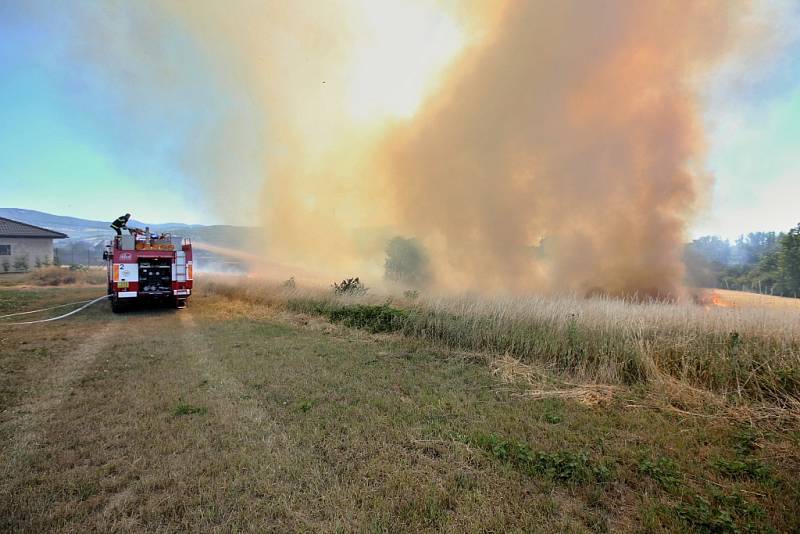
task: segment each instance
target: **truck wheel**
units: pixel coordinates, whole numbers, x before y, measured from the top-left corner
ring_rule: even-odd
[[[173,304],[176,309],[181,309],[185,308],[187,303],[186,299],[173,298]]]
[[[120,313],[124,310],[124,306],[120,300],[117,296],[113,296],[111,299],[111,304],[112,312],[115,313]]]

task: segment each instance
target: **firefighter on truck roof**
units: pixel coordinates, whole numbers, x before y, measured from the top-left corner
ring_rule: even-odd
[[[127,223],[130,218],[130,213],[126,213],[125,215],[119,217],[111,223],[110,227],[114,229],[118,236],[122,235],[122,229],[127,229]]]

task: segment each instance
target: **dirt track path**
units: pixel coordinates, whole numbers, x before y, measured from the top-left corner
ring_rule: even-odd
[[[195,321],[192,310],[188,309],[178,317],[184,350],[192,356],[191,362],[194,371],[208,383],[208,397],[213,400],[220,411],[220,416],[224,419],[231,422],[238,422],[249,430],[256,424],[259,432],[270,431],[274,433],[273,422],[267,418],[264,411],[257,402],[248,396],[244,385],[221,365],[219,356],[211,349],[211,342]]]
[[[2,415],[0,430],[4,436],[8,436],[7,442],[3,444],[3,451],[8,460],[1,464],[0,478],[7,479],[8,471],[19,469],[21,459],[29,455],[30,451],[39,447],[47,429],[60,406],[69,395],[75,385],[108,347],[111,339],[112,329],[111,322],[101,326],[80,345],[50,366],[46,374],[35,387],[34,392],[25,402],[5,411]]]

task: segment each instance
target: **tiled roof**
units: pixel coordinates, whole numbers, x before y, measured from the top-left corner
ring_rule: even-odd
[[[0,237],[29,238],[50,238],[54,239],[67,238],[68,236],[62,233],[50,230],[24,223],[1,217],[0,218]]]

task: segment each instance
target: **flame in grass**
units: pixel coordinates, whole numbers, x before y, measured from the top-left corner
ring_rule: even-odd
[[[703,306],[707,310],[714,308],[736,308],[736,303],[723,297],[720,293],[714,290],[703,290],[702,292],[695,294],[694,301],[698,304]]]

